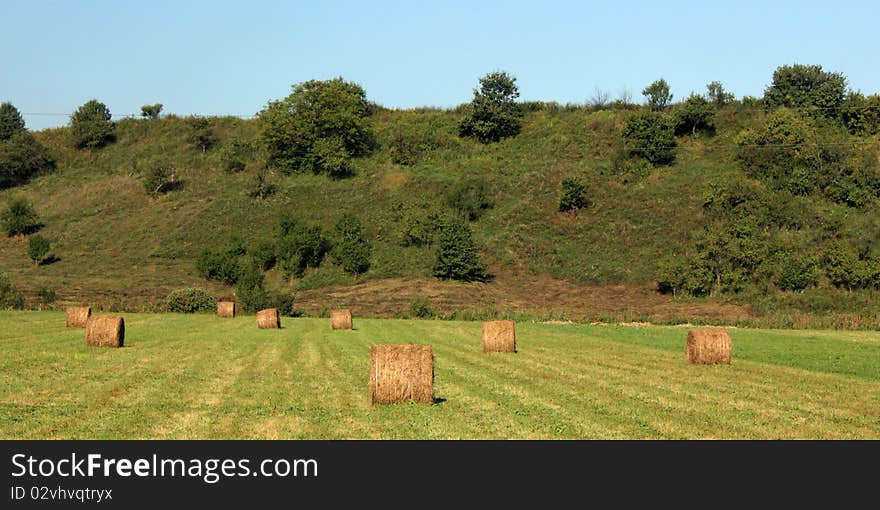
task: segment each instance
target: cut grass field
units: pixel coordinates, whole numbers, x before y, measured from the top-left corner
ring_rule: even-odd
[[[880,439],[880,332],[731,330],[735,357],[731,366],[689,366],[684,363],[685,328],[517,323],[517,354],[482,354],[479,322],[354,319],[355,331],[331,331],[329,319],[282,319],[282,330],[257,330],[253,316],[222,320],[209,315],[126,314],[125,348],[119,349],[86,347],[83,329],[66,329],[63,312],[0,312],[0,439],[223,439],[227,438],[372,439],[622,439],[735,438]],[[371,407],[368,389],[370,344],[401,342],[431,343],[435,353],[435,405],[400,404]]]

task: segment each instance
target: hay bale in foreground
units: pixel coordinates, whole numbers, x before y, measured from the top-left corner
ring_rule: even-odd
[[[482,352],[516,352],[515,331],[515,325],[514,321],[507,320],[505,321],[491,321],[482,323]]]
[[[279,329],[281,326],[280,319],[280,315],[277,309],[272,308],[270,309],[265,309],[258,312],[256,317],[258,329]]]
[[[353,329],[352,324],[352,315],[350,309],[344,309],[338,310],[331,311],[331,326],[333,330],[349,330]]]
[[[692,330],[688,332],[686,344],[686,361],[690,364],[730,364],[732,356],[732,345],[730,336],[728,332],[724,330],[703,328]]]
[[[397,403],[411,400],[420,403],[433,403],[433,361],[432,346],[412,344],[373,344],[371,348],[370,383],[371,404]]]
[[[234,318],[236,314],[236,305],[234,302],[222,301],[217,302],[217,316],[223,318]]]
[[[119,347],[123,347],[125,330],[123,317],[94,316],[89,318],[86,324],[86,344],[90,346]]]
[[[66,310],[66,327],[84,328],[91,314],[91,307],[68,307]]]

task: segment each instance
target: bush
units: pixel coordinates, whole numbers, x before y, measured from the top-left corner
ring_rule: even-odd
[[[278,235],[276,240],[278,263],[287,273],[297,277],[302,277],[308,267],[319,267],[329,249],[329,243],[320,227],[307,225],[299,221],[293,216],[289,214],[284,214],[279,222]]]
[[[818,267],[816,261],[811,257],[796,253],[788,253],[783,256],[781,263],[781,273],[776,280],[776,284],[779,289],[785,291],[801,291],[809,287],[815,287],[818,283]]]
[[[217,144],[219,140],[212,127],[208,118],[194,116],[186,118],[186,122],[189,131],[187,138],[188,142],[197,150],[202,152],[206,152]]]
[[[0,309],[10,310],[11,309],[24,309],[25,305],[24,297],[20,290],[16,287],[10,278],[6,274],[0,273]]]
[[[33,233],[40,229],[42,226],[36,213],[33,207],[28,201],[23,198],[12,199],[0,218],[7,236],[26,235]]]
[[[439,243],[435,262],[433,266],[433,275],[439,278],[466,281],[485,281],[488,277],[486,267],[477,253],[478,249],[469,226],[461,220],[449,220],[443,227],[440,233]]]
[[[25,132],[25,123],[19,111],[15,106],[8,102],[5,102],[0,105],[0,142],[11,139],[14,135]]]
[[[844,124],[851,133],[863,136],[870,136],[880,133],[880,95],[876,94],[866,97],[859,92],[850,92],[845,100],[843,108],[841,111]]]
[[[265,199],[270,197],[277,191],[277,187],[269,177],[269,170],[264,167],[260,167],[255,171],[247,192],[249,197],[259,199]]]
[[[433,203],[429,202],[418,203],[420,204],[400,203],[394,205],[395,218],[400,224],[399,244],[404,247],[411,246],[428,246],[433,243],[447,220],[447,214]]]
[[[447,202],[452,209],[456,211],[463,217],[470,221],[474,221],[478,219],[484,211],[493,207],[494,203],[489,197],[488,187],[484,180],[466,179],[455,184],[449,192],[447,196]]]
[[[218,281],[229,285],[233,285],[237,282],[242,270],[237,255],[226,251],[219,251],[205,250],[199,256],[196,261],[196,269],[201,276],[208,280]]]
[[[163,106],[160,102],[152,105],[143,105],[141,108],[141,116],[147,119],[158,119]]]
[[[168,160],[162,159],[154,159],[147,164],[147,170],[143,180],[143,184],[146,191],[149,195],[155,197],[171,191],[178,185],[177,177],[174,166]]]
[[[111,120],[111,114],[106,105],[95,100],[91,100],[78,108],[71,118],[71,132],[75,147],[93,149],[100,148],[115,140],[114,126]]]
[[[662,110],[671,103],[673,96],[670,92],[669,84],[665,80],[661,78],[645,88],[642,93],[646,98],[648,106],[653,110]]]
[[[337,233],[338,239],[331,252],[334,261],[341,266],[348,274],[359,275],[365,273],[370,267],[371,247],[365,231],[359,219],[353,215],[347,214],[340,219],[335,228]]]
[[[300,315],[293,309],[294,299],[291,294],[283,293],[274,293],[269,295],[268,304],[268,308],[276,308],[281,316],[285,316],[294,317]]]
[[[715,113],[715,106],[705,98],[699,95],[693,94],[673,112],[673,122],[675,133],[679,135],[688,133],[694,135],[699,131],[711,131],[714,127],[711,120]]]
[[[372,131],[369,120],[370,112],[364,89],[358,85],[339,78],[326,81],[309,81],[295,86],[291,95],[280,101],[272,101],[259,113],[260,139],[268,152],[268,161],[286,173],[303,172],[325,173],[337,178],[349,174],[351,170],[349,159],[369,154],[373,144]]]
[[[35,265],[39,265],[41,263],[48,257],[51,245],[49,240],[39,235],[36,235],[29,238],[27,251],[29,258],[33,261]]]
[[[567,179],[562,182],[562,193],[558,209],[559,212],[575,211],[580,209],[589,207],[590,202],[587,196],[587,186],[576,178]]]
[[[410,308],[411,314],[415,317],[425,319],[429,319],[435,317],[435,312],[428,298],[423,296],[416,297],[411,303]]]
[[[269,307],[269,295],[264,286],[264,278],[258,267],[254,265],[248,265],[242,270],[236,286],[236,294],[239,304],[246,313],[254,313],[258,311]]]
[[[186,288],[173,291],[165,298],[165,311],[175,313],[212,313],[216,311],[217,303],[216,299],[205,290],[198,288]]]
[[[814,114],[830,117],[836,117],[839,113],[838,109],[844,101],[846,90],[846,79],[842,74],[823,71],[821,66],[796,64],[791,66],[786,65],[778,67],[773,74],[772,84],[764,91],[764,103],[769,107],[815,108]]]
[[[44,146],[39,143],[31,134],[25,131],[21,131],[12,135],[9,139],[0,142],[0,188],[4,188],[22,184],[42,172],[55,168],[55,163]]]
[[[40,303],[44,305],[49,305],[54,304],[57,300],[57,294],[54,290],[48,289],[44,287],[40,287],[37,292],[37,296]]]
[[[673,128],[665,117],[655,112],[637,113],[630,117],[623,131],[623,136],[631,146],[629,150],[631,155],[642,157],[654,165],[660,165],[671,164],[675,158],[674,149],[676,145]]]
[[[276,263],[276,245],[271,241],[263,241],[258,244],[250,252],[253,263],[263,271],[267,271],[273,268]]]
[[[711,292],[713,285],[713,274],[703,265],[693,259],[676,258],[661,263],[658,269],[658,291],[665,294],[670,293],[674,296],[680,295],[705,296]]]
[[[709,98],[716,108],[720,109],[728,105],[734,101],[734,94],[726,91],[721,83],[717,81],[714,81],[706,85]]]
[[[250,143],[236,140],[224,146],[221,151],[221,158],[224,170],[228,173],[240,173],[246,169],[246,163],[253,153],[253,148]]]
[[[520,132],[522,114],[521,106],[515,102],[519,95],[518,88],[515,83],[517,79],[506,73],[498,71],[490,73],[480,78],[480,90],[475,89],[473,101],[466,107],[466,113],[459,126],[459,136],[471,136],[484,143],[496,142],[504,138],[515,136]]]

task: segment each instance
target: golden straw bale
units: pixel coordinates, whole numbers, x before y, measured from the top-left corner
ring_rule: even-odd
[[[122,317],[94,316],[89,318],[86,324],[86,343],[90,346],[123,347],[125,330],[124,321]]]
[[[331,326],[333,330],[349,330],[353,329],[352,324],[352,315],[350,309],[344,309],[338,310],[331,311]]]
[[[370,383],[371,404],[397,403],[411,400],[420,403],[433,403],[433,361],[432,346],[413,344],[373,344],[371,348]]]
[[[687,336],[686,345],[686,361],[690,364],[730,364],[732,356],[732,345],[729,333],[724,330],[704,328],[689,331]]]
[[[66,310],[66,327],[71,327],[84,328],[88,319],[91,315],[91,307],[68,307]]]
[[[256,316],[258,329],[277,329],[281,327],[279,311],[274,308],[270,309],[265,309],[258,312]]]
[[[482,352],[516,352],[515,329],[515,325],[514,321],[491,321],[482,323]]]
[[[217,316],[223,318],[234,318],[236,314],[236,305],[234,302],[224,301],[219,301],[217,304]]]

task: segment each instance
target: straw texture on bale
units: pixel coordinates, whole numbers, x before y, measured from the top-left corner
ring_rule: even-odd
[[[234,302],[222,301],[217,302],[217,316],[223,318],[234,318],[236,314],[236,305]]]
[[[428,345],[406,344],[373,344],[371,348],[370,383],[371,405],[413,401],[419,403],[433,403],[433,360],[432,347]]]
[[[68,307],[66,310],[66,327],[71,327],[84,328],[91,314],[91,307]]]
[[[281,327],[279,311],[274,308],[269,309],[265,309],[258,312],[256,316],[257,322],[258,329],[277,329]]]
[[[100,317],[90,317],[86,324],[86,344],[92,346],[117,347],[123,347],[125,330],[123,317],[114,317],[102,316]]]
[[[686,344],[686,361],[690,364],[730,364],[732,356],[732,345],[730,336],[728,332],[724,330],[712,329],[696,329],[688,332]]]
[[[331,311],[331,325],[333,330],[352,330],[352,315],[350,309],[344,309],[342,310],[337,310]]]
[[[515,325],[514,321],[491,321],[482,323],[482,352],[516,352],[515,329]]]

